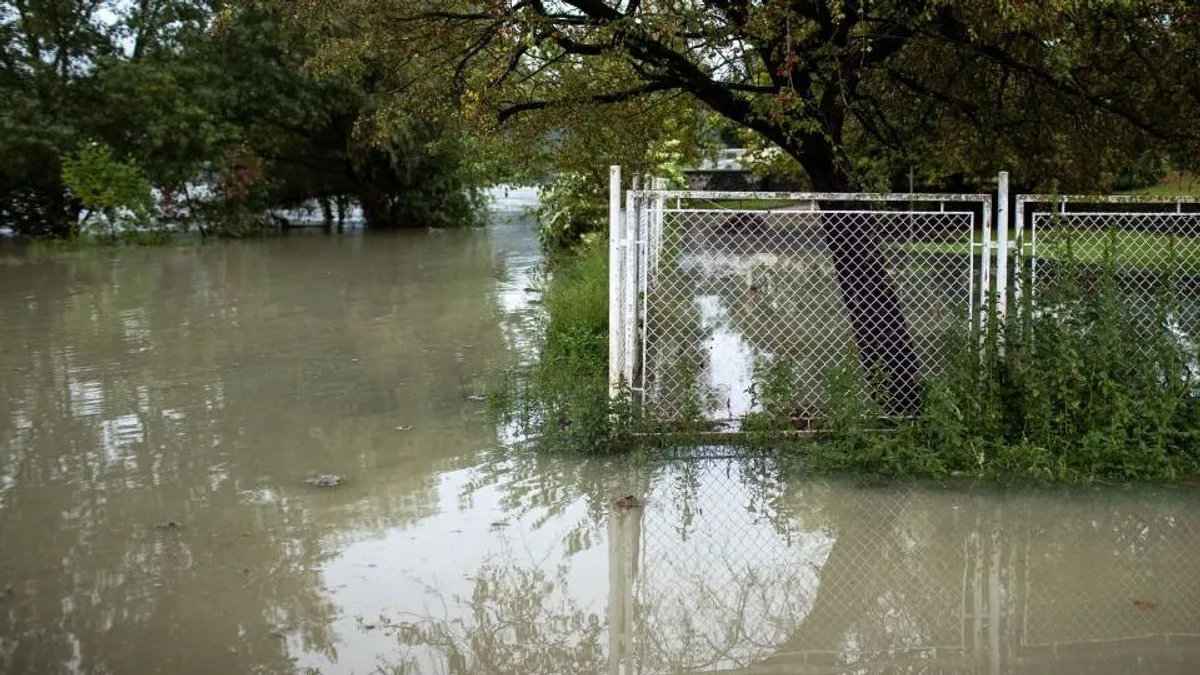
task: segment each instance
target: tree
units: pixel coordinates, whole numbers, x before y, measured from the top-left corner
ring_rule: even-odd
[[[393,114],[387,133],[375,134],[378,92],[368,69],[346,77],[325,77],[307,70],[313,42],[282,23],[278,12],[263,2],[228,3],[217,0],[0,0],[0,149],[6,160],[0,171],[0,218],[22,235],[68,237],[77,231],[82,208],[80,197],[63,182],[63,157],[76,157],[94,141],[112,149],[112,161],[142,173],[162,198],[160,219],[198,221],[202,231],[233,235],[268,223],[267,211],[319,200],[347,205],[351,197],[362,203],[370,226],[445,225],[469,221],[473,205],[466,187],[462,144],[441,122],[415,114]]]
[[[403,3],[334,3],[313,0],[299,5],[302,19],[320,33],[334,26],[358,38],[335,40],[336,53],[414,68],[425,75],[399,95],[428,109],[437,100],[489,125],[529,115],[549,129],[546,114],[578,115],[580,110],[684,94],[783,150],[801,166],[816,192],[855,190],[871,175],[891,174],[895,163],[917,160],[942,172],[974,162],[989,168],[1018,157],[1071,185],[1086,184],[1150,151],[1191,167],[1197,160],[1200,76],[1185,66],[1196,54],[1197,8],[1185,0],[1147,2],[1063,0],[1037,3],[996,0],[683,0],[415,0]],[[910,410],[919,404],[916,357],[893,284],[886,272],[875,225],[867,218],[826,228],[825,234],[865,368],[886,371],[892,409]]]
[[[79,213],[79,205],[66,194],[61,181],[59,157],[74,148],[81,135],[73,120],[82,117],[99,97],[91,73],[77,71],[79,60],[102,57],[112,46],[95,19],[101,3],[64,0],[41,2],[13,0],[0,3],[0,153],[6,158],[0,170],[0,213],[8,223],[20,230],[58,235],[68,235]]]

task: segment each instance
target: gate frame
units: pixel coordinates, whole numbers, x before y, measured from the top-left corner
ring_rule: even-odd
[[[644,352],[645,334],[638,350],[639,325],[646,315],[648,298],[646,292],[649,268],[657,266],[657,247],[667,199],[822,202],[827,201],[864,204],[917,202],[938,204],[941,211],[947,211],[946,204],[978,204],[981,211],[981,237],[976,238],[974,225],[969,237],[971,275],[970,304],[977,313],[981,339],[985,332],[990,308],[1001,304],[992,302],[992,251],[997,250],[1000,261],[1007,261],[1007,248],[998,247],[993,234],[997,198],[990,193],[861,193],[705,191],[665,189],[665,180],[646,178],[645,184],[653,187],[642,188],[640,178],[634,178],[632,189],[626,191],[625,209],[620,208],[620,168],[615,166],[610,168],[609,269],[610,290],[609,295],[609,397],[619,397],[624,387],[634,392],[639,358]],[[980,283],[975,289],[975,271],[979,267]]]
[[[1188,195],[1076,195],[1022,194],[1015,197],[1015,212],[1013,218],[1015,239],[1010,245],[1014,250],[1016,264],[1020,273],[1027,259],[1030,266],[1029,271],[1028,288],[1023,287],[1024,274],[1018,273],[1012,282],[1012,297],[1005,310],[1011,309],[1016,310],[1026,296],[1032,301],[1036,283],[1037,253],[1037,236],[1036,217],[1041,214],[1060,214],[1075,215],[1067,210],[1070,204],[1101,204],[1151,206],[1176,206],[1175,213],[1163,212],[1164,216],[1182,214],[1183,204],[1200,205],[1200,198]],[[1113,214],[1126,215],[1153,215],[1154,212],[1114,211]],[[1031,205],[1048,204],[1050,210],[1034,210]],[[1025,240],[1026,219],[1027,215],[1029,219],[1029,241]],[[1103,215],[1095,212],[1078,212],[1082,214]]]

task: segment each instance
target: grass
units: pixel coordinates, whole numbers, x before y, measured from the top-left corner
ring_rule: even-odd
[[[1143,232],[1123,231],[1112,233],[1094,230],[1076,230],[1064,236],[1061,231],[1053,233],[1043,233],[1037,240],[1037,257],[1042,260],[1060,261],[1069,258],[1083,264],[1099,264],[1105,260],[1111,237],[1115,236],[1116,260],[1121,268],[1166,269],[1176,266],[1179,260],[1200,260],[1200,239]],[[969,250],[968,244],[961,242],[941,243],[929,242],[895,244],[896,249],[918,253],[945,254],[966,254]],[[1065,238],[1070,237],[1069,247]]]
[[[1155,185],[1130,191],[1126,194],[1155,196],[1160,197],[1185,196],[1200,197],[1200,179],[1190,172],[1174,172],[1167,175]]]
[[[706,200],[692,204],[685,204],[684,208],[728,210],[737,210],[741,211],[750,210],[766,210],[781,209],[803,203],[795,200],[757,199],[734,199],[732,200]]]

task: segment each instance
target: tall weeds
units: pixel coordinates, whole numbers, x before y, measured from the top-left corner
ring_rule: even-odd
[[[510,371],[495,396],[498,411],[524,435],[546,448],[594,453],[616,450],[615,438],[624,435],[632,415],[627,396],[617,401],[609,401],[607,373],[608,333],[607,249],[598,243],[585,246],[550,269],[541,285],[544,312],[539,332],[542,338],[533,361]]]

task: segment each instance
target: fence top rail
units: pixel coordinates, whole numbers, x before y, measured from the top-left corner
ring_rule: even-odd
[[[908,216],[921,215],[935,216],[956,215],[975,215],[974,211],[962,208],[937,210],[931,209],[896,211],[881,211],[877,209],[842,209],[826,212],[807,210],[796,210],[785,207],[771,208],[755,209],[752,213],[771,214],[817,215],[824,213],[849,214],[888,214]],[[686,214],[723,214],[738,213],[738,209],[723,208],[681,207],[667,206],[664,210],[671,213]]]
[[[1200,203],[1200,198],[1188,195],[1065,195],[1024,194],[1016,197],[1017,203],[1022,204],[1034,203],[1061,204],[1073,203],[1096,204],[1163,204],[1163,205]]]
[[[642,197],[670,199],[711,200],[729,200],[814,201],[875,202],[976,202],[990,203],[993,199],[991,194],[961,193],[850,193],[726,191],[702,191],[641,189],[631,191],[637,196]]]

